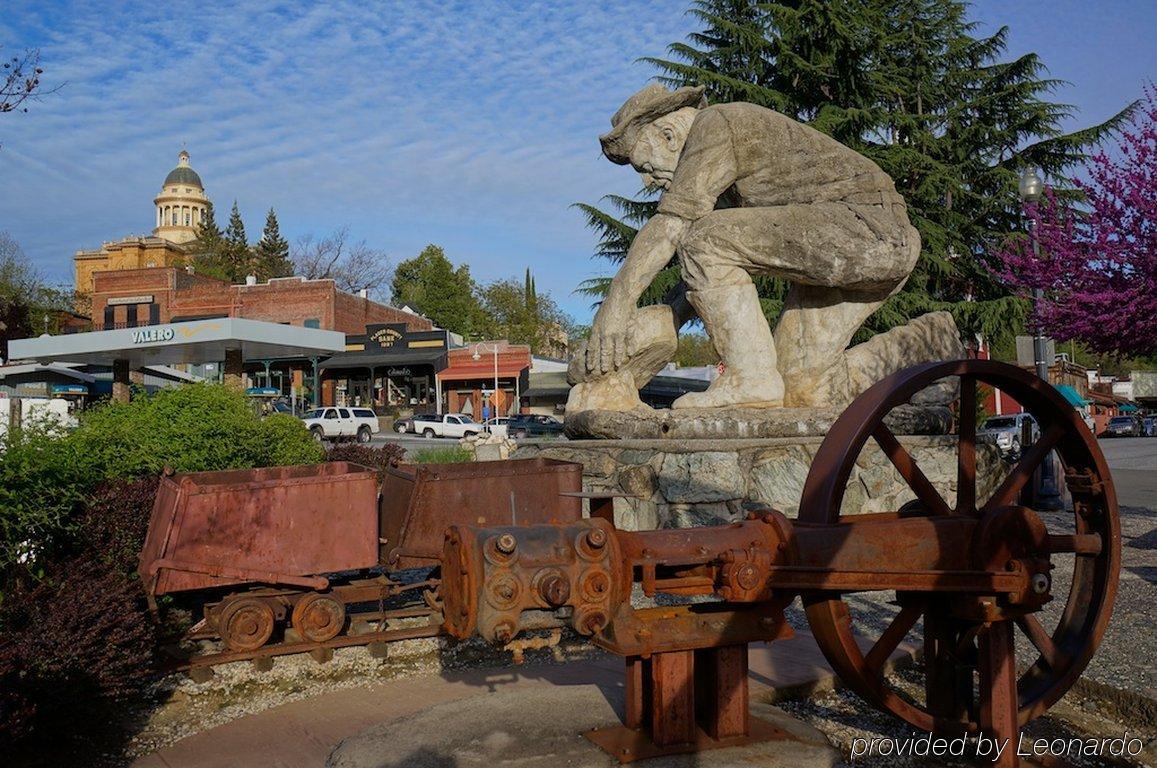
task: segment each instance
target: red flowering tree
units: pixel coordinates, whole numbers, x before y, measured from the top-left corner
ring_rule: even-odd
[[[1077,339],[1098,352],[1132,357],[1157,353],[1157,89],[1150,87],[1127,129],[1122,130],[1115,153],[1100,152],[1090,160],[1083,178],[1072,181],[1082,198],[1074,204],[1049,189],[1038,203],[1025,205],[1027,218],[1034,222],[1040,246],[1038,257],[1027,236],[1008,241],[997,254],[996,271],[1005,281],[1027,294],[1038,287],[1044,290],[1044,299],[1036,309],[1035,319],[1046,333],[1059,341]]]

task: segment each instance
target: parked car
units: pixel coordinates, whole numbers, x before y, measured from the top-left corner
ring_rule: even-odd
[[[489,433],[502,437],[508,437],[508,425],[510,421],[510,417],[493,417],[484,421],[484,426]]]
[[[394,421],[393,426],[394,432],[400,434],[412,433],[415,431],[414,426],[415,415],[410,417],[400,418]]]
[[[1031,424],[1031,430],[1032,439],[1036,440],[1039,436],[1039,427],[1031,414],[1025,413],[996,416],[986,419],[982,427],[977,433],[977,437],[989,437],[994,439],[999,451],[1007,457],[1018,457],[1021,451],[1023,430],[1026,422]]]
[[[302,420],[317,440],[326,440],[339,441],[345,439],[355,439],[361,443],[368,443],[380,429],[378,418],[372,409],[362,408],[326,407],[312,410],[303,415]]]
[[[1102,432],[1101,437],[1138,437],[1144,434],[1141,420],[1135,416],[1127,415],[1111,417],[1104,432]]]
[[[563,434],[564,424],[554,416],[535,414],[520,414],[510,418],[507,428],[508,434],[516,438],[521,438],[531,436],[554,436]]]
[[[427,438],[440,437],[459,438],[480,433],[484,426],[476,422],[467,414],[458,414],[431,414],[417,415],[413,417],[413,431]]]
[[[1157,417],[1150,416],[1144,419],[1144,435],[1150,437],[1157,437]]]

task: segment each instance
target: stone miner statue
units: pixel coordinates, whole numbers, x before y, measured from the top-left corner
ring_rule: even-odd
[[[569,376],[575,385],[566,411],[625,410],[643,407],[636,392],[674,356],[678,326],[697,313],[723,362],[724,371],[705,392],[687,393],[674,402],[673,408],[756,407],[841,407],[875,380],[911,362],[959,356],[960,342],[950,316],[942,312],[916,319],[901,335],[845,349],[862,322],[904,284],[920,253],[920,238],[891,179],[872,161],[823,134],[774,111],[748,103],[705,104],[702,87],[667,88],[653,83],[629,98],[612,118],[612,129],[600,138],[603,154],[614,163],[633,166],[647,185],[663,189],[657,212],[638,233],[595,318],[589,339],[571,361]],[[642,292],[675,255],[680,265],[686,294],[667,305],[637,307]],[[763,314],[752,275],[776,275],[792,283],[774,334]]]

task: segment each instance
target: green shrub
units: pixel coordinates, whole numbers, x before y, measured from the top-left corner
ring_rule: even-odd
[[[300,422],[292,417],[276,417],[272,424],[266,424],[251,408],[242,394],[221,385],[193,384],[159,391],[150,397],[138,396],[129,403],[110,403],[85,413],[79,428],[70,436],[95,473],[104,478],[133,477],[159,473],[166,465],[178,472],[252,468],[288,459],[296,463],[320,461],[322,454]]]
[[[84,502],[89,479],[72,442],[41,431],[24,429],[13,431],[6,436],[0,454],[0,575],[19,562],[38,572],[37,562],[66,545],[74,518]],[[5,586],[0,582],[0,600]]]
[[[37,561],[46,557],[72,534],[76,516],[95,487],[103,481],[158,476],[166,466],[180,472],[233,469],[322,461],[324,452],[297,418],[281,415],[260,419],[241,393],[220,385],[194,384],[136,396],[131,402],[102,404],[83,414],[78,429],[61,437],[27,429],[10,435],[0,456],[0,577],[19,562],[38,571]],[[6,576],[0,582],[0,597],[6,589]]]
[[[417,452],[410,457],[412,463],[459,463],[472,461],[473,455],[471,451],[465,448],[456,446],[450,447],[425,449]]]
[[[271,414],[261,421],[261,439],[266,452],[259,464],[263,466],[280,466],[316,463],[324,460],[325,452],[300,419],[286,414]]]

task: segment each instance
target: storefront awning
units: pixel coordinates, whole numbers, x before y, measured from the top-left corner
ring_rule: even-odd
[[[401,349],[378,353],[358,354],[342,354],[336,355],[319,364],[319,369],[362,368],[395,366],[430,365],[438,367],[447,352],[443,349],[417,350]]]
[[[492,361],[487,358],[482,361],[453,365],[437,373],[436,377],[442,381],[481,380],[494,379],[496,375],[494,366]],[[497,377],[502,378],[519,378],[527,366],[505,363],[500,360],[497,370]]]
[[[1075,388],[1069,385],[1058,385],[1057,389],[1067,402],[1075,408],[1085,408],[1089,403],[1079,394]]]

